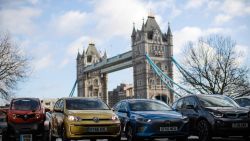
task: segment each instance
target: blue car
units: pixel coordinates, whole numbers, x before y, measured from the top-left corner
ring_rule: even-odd
[[[117,103],[113,108],[120,120],[122,129],[126,136],[128,141],[136,141],[146,139],[152,140],[156,138],[168,138],[172,139],[176,138],[177,141],[183,141],[187,140],[188,136],[188,124],[189,120],[186,116],[182,116],[181,114],[174,111],[166,104],[162,101],[146,99],[130,99],[126,100],[123,100]]]

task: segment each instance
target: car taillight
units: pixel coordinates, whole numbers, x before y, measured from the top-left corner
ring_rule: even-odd
[[[12,114],[12,118],[15,119],[16,119],[16,114]]]
[[[37,120],[38,119],[40,118],[40,114],[36,114],[35,116]]]

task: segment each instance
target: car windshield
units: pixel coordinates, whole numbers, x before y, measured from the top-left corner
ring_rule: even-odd
[[[110,109],[105,103],[100,100],[84,99],[69,99],[67,100],[66,101],[66,109],[71,110],[108,110]]]
[[[200,102],[202,103],[200,104],[204,107],[239,107],[239,105],[230,98],[225,96],[207,96],[203,95],[203,96],[198,97]]]
[[[12,107],[11,109],[16,110],[25,110],[23,111],[28,110],[37,110],[39,107],[39,102],[37,100],[29,99],[16,99],[18,100],[13,100],[12,104],[11,108]]]
[[[132,103],[131,101],[129,105],[131,110],[132,111],[161,111],[172,110],[168,105],[162,102],[154,101],[132,101]]]

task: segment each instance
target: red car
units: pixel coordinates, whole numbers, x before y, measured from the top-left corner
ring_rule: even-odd
[[[45,112],[43,108],[41,107],[41,103],[39,99],[37,98],[16,98],[11,101],[10,106],[10,107],[7,113],[8,131],[9,137],[11,137],[11,139],[15,139],[20,137],[20,135],[28,135],[32,136],[32,139],[35,140],[43,138],[43,134],[45,117]]]

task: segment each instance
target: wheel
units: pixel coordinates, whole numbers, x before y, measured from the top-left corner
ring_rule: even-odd
[[[199,141],[209,141],[211,140],[211,136],[210,133],[211,135],[209,124],[207,121],[203,120],[199,121],[197,125],[198,131],[198,133]]]
[[[56,138],[53,136],[51,126],[49,129],[49,141],[56,141]]]
[[[135,137],[133,128],[129,125],[128,126],[126,132],[127,141],[137,141],[142,140]]]
[[[176,141],[188,141],[188,137],[186,136],[182,137],[180,137],[176,138]]]
[[[70,141],[67,137],[65,128],[63,126],[62,131],[62,135],[61,138],[62,136],[62,141]]]
[[[90,141],[96,141],[96,139],[90,139]]]
[[[121,141],[121,135],[119,135],[119,136],[114,138],[110,138],[109,141]]]
[[[243,137],[245,141],[250,141],[250,136],[245,136]]]

